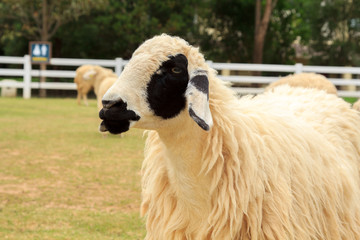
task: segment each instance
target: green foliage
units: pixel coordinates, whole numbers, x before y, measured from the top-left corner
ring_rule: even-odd
[[[249,0],[245,1],[233,0],[210,0],[210,7],[202,12],[202,25],[208,27],[203,29],[199,37],[201,40],[201,46],[209,58],[215,61],[248,62],[252,62],[254,42],[255,2]],[[273,12],[265,42],[264,49],[264,63],[274,63],[282,64],[293,63],[295,54],[292,44],[298,35],[304,33],[304,29],[300,26],[303,24],[299,15],[295,8],[293,3],[285,0],[279,0]]]
[[[297,23],[298,21],[297,12],[293,5],[287,1],[283,1],[279,0],[273,12],[273,16],[270,23],[264,47],[264,63],[279,64],[294,64],[295,52],[294,48],[292,45],[298,36],[302,34],[299,27]]]
[[[202,27],[199,34],[200,44],[202,49],[206,54],[208,58],[217,61],[247,62],[252,57],[252,53],[254,29],[254,1],[232,0],[210,0],[208,6],[201,10],[199,22]]]
[[[196,1],[192,0],[184,1],[143,1],[139,0],[131,1],[124,1],[110,0],[109,5],[103,10],[94,10],[90,15],[81,17],[75,22],[70,23],[61,27],[55,37],[56,41],[60,43],[55,51],[59,56],[93,58],[109,58],[122,57],[126,59],[131,57],[132,52],[146,39],[158,34],[165,32],[171,34],[186,37],[193,31],[194,5]]]
[[[91,9],[103,9],[107,4],[107,0],[63,0],[59,1],[39,0],[3,0],[0,6],[0,16],[5,19],[10,31],[4,37],[10,38],[15,33],[24,37],[30,40],[40,40],[47,41],[54,35],[60,26],[81,16],[89,13]]]
[[[359,53],[360,49],[360,36],[359,32],[360,28],[360,1],[353,0],[353,1],[336,0],[332,1],[312,0],[304,0],[300,7],[310,11],[304,11],[304,16],[311,32],[311,37],[309,44],[312,50],[312,57],[310,60],[310,64],[333,65],[360,65],[360,57]]]
[[[29,40],[24,37],[20,36],[14,36],[10,38],[8,37],[3,40],[2,43],[4,46],[3,50],[4,54],[4,55],[13,56],[24,56],[24,54],[28,54],[28,49],[29,45],[28,41]]]

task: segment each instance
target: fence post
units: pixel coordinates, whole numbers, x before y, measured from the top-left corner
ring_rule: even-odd
[[[348,91],[356,91],[356,85],[348,85],[343,87],[340,89],[344,89]],[[350,73],[343,73],[342,76],[342,78],[346,80],[347,79],[352,79],[352,74]],[[347,66],[345,67],[349,67],[351,66]]]
[[[30,99],[31,97],[31,66],[30,57],[29,55],[25,55],[24,58],[24,62],[23,66],[24,70],[23,83],[23,98],[26,99]]]
[[[119,77],[121,73],[123,68],[123,59],[121,58],[116,58],[115,61],[115,72]]]
[[[295,73],[297,74],[302,73],[303,65],[302,63],[296,63],[295,66]]]

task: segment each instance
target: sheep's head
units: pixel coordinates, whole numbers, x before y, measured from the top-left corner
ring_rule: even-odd
[[[191,117],[199,126],[205,130],[209,130],[212,125],[212,119],[209,107],[209,83],[207,75],[209,70],[202,55],[197,48],[193,48],[185,41],[179,38],[166,35],[161,35],[153,38],[143,43],[135,52],[119,78],[107,92],[102,99],[103,107],[99,114],[103,121],[100,126],[100,131],[108,131],[115,134],[127,131],[131,126],[148,129],[157,129],[165,125],[171,121],[182,116]]]

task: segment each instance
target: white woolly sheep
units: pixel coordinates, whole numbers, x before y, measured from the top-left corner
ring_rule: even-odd
[[[79,67],[78,67],[76,71],[76,75],[74,79],[75,84],[76,82],[77,90],[77,102],[80,106],[81,100],[81,98],[83,98],[84,104],[88,106],[87,95],[93,89],[97,97],[98,91],[101,83],[105,77],[113,77],[117,78],[117,75],[110,69],[104,68],[100,66],[94,65],[83,65]]]
[[[278,80],[270,84],[265,90],[265,91],[269,91],[274,88],[281,85],[286,84],[287,84],[293,87],[297,87],[314,88],[323,90],[327,92],[328,93],[337,95],[337,90],[334,84],[330,82],[327,78],[322,75],[314,73],[301,73],[297,74],[293,74],[283,77],[282,77]]]
[[[117,79],[117,77],[105,77],[101,83],[100,84],[97,96],[97,104],[98,110],[99,112],[102,108],[103,107],[102,102],[102,98],[110,87],[114,84]],[[107,135],[107,133],[102,133],[103,137],[106,137]]]
[[[354,102],[352,106],[353,108],[354,109],[358,111],[360,111],[360,99],[359,99],[355,102]]]
[[[99,112],[103,106],[102,105],[102,98],[110,87],[114,84],[117,79],[117,77],[105,77],[100,84],[97,96],[97,105]]]
[[[216,72],[207,65],[203,56],[199,51],[180,38],[162,35],[146,41],[136,50],[119,78],[103,97],[104,108],[100,111],[101,124],[99,130],[114,133],[126,132],[130,127],[148,129],[142,173],[142,214],[146,216],[147,240],[190,239],[335,239],[360,239],[360,193],[359,174],[360,144],[359,115],[346,102],[334,95],[313,89],[295,88],[285,85],[255,97],[247,96],[237,99],[233,92],[216,76]]]

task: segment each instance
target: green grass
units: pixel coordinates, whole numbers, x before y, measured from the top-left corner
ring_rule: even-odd
[[[100,121],[97,116],[96,100],[90,100],[90,107],[77,106],[75,99],[35,99],[26,100],[19,98],[0,98],[0,239],[12,239],[16,240],[29,239],[91,239],[143,239],[145,232],[144,220],[139,217],[139,209],[141,197],[140,170],[143,157],[144,139],[140,130],[131,130],[122,137],[111,135],[104,137],[97,131]]]
[[[358,100],[358,98],[352,97],[344,97],[344,100],[352,104]]]

